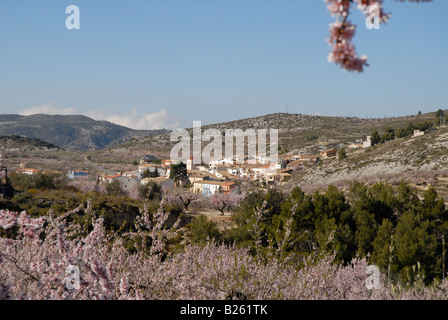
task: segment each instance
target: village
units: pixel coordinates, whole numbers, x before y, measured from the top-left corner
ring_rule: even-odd
[[[256,161],[252,161],[241,164],[237,164],[235,159],[226,158],[219,160],[213,160],[206,164],[195,165],[192,158],[188,159],[184,165],[185,173],[182,179],[177,179],[171,174],[172,168],[180,164],[170,159],[158,160],[149,155],[141,158],[134,170],[111,173],[107,171],[95,173],[86,169],[73,169],[68,171],[67,176],[70,180],[84,179],[93,180],[105,185],[117,180],[124,191],[129,191],[150,182],[155,182],[163,188],[169,190],[179,187],[186,188],[195,193],[209,196],[219,193],[240,193],[239,185],[241,181],[257,181],[264,186],[272,185],[289,180],[293,171],[300,170],[309,165],[317,164],[321,159],[337,157],[337,149],[330,149],[322,152],[318,156],[312,155],[307,155],[287,157],[280,157],[276,163],[269,163],[269,157],[257,157]],[[30,167],[25,163],[21,163],[16,173],[27,175],[33,175],[46,172]]]
[[[257,181],[263,186],[269,186],[288,181],[294,171],[302,170],[307,166],[315,165],[324,159],[329,159],[337,157],[337,149],[333,148],[321,151],[319,155],[300,155],[280,157],[276,163],[270,163],[269,157],[263,156],[257,156],[255,161],[248,161],[239,165],[235,159],[226,158],[219,160],[213,160],[206,164],[195,165],[192,158],[186,161],[185,167],[186,171],[183,179],[175,179],[171,174],[172,167],[178,165],[175,160],[167,159],[156,161],[154,157],[149,155],[141,158],[135,169],[121,172],[110,173],[102,172],[94,176],[91,172],[85,169],[74,169],[68,171],[67,176],[70,180],[83,179],[95,179],[98,183],[107,184],[118,181],[123,191],[129,191],[153,181],[165,189],[171,190],[177,187],[187,188],[192,192],[206,196],[210,196],[219,193],[240,193],[240,181]],[[21,174],[32,175],[45,172],[35,168],[28,167],[26,163],[22,163],[16,172]]]
[[[171,173],[172,167],[180,164],[171,159],[160,160],[151,155],[142,156],[134,169],[126,171],[112,173],[105,170],[95,175],[86,169],[73,169],[68,171],[67,176],[70,180],[83,179],[95,180],[102,184],[109,184],[117,180],[124,192],[129,192],[140,185],[144,185],[150,182],[157,183],[162,189],[171,190],[178,187],[185,188],[194,193],[209,196],[220,193],[228,194],[233,193],[237,194],[241,193],[240,186],[242,181],[255,181],[265,188],[288,181],[294,172],[303,170],[307,167],[315,165],[326,159],[338,158],[338,148],[331,148],[320,151],[318,155],[286,155],[279,157],[275,163],[271,162],[269,154],[257,155],[241,164],[236,157],[212,160],[207,164],[194,165],[193,158],[188,159],[184,165],[185,172],[182,179],[175,178]],[[372,147],[371,137],[367,136],[366,140],[361,143],[349,143],[340,149],[363,149]],[[27,167],[24,162],[16,172],[21,174],[32,175],[39,173],[39,169]],[[412,137],[418,137],[426,133],[416,129]]]

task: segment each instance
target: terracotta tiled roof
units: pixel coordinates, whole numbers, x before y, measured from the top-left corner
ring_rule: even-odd
[[[38,172],[39,170],[31,168],[25,168],[21,169],[18,169],[17,172]]]
[[[118,174],[117,175],[107,176],[104,178],[108,179],[112,179],[122,176]]]

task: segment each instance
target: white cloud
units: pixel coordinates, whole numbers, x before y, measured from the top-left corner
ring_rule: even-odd
[[[161,128],[169,129],[178,128],[180,124],[178,118],[170,114],[166,109],[162,109],[156,112],[152,113],[143,114],[139,114],[137,108],[133,108],[131,114],[105,114],[99,111],[93,111],[87,114],[89,116],[95,119],[100,120],[105,120],[120,125],[135,129],[163,129]]]
[[[343,109],[345,110],[341,110],[337,115],[342,117],[346,117],[350,116],[350,111]]]
[[[62,115],[75,114],[77,109],[73,108],[67,108],[61,109],[54,106],[50,104],[45,104],[47,105],[36,106],[32,107],[22,110],[19,114],[24,116],[41,113],[44,114],[56,115],[57,114]]]
[[[85,114],[87,116],[97,120],[105,120],[116,124],[135,129],[172,129],[180,127],[180,122],[178,118],[172,115],[165,109],[160,110],[152,113],[140,114],[137,108],[133,108],[131,113],[121,114],[112,111],[106,112],[99,110],[92,110]],[[76,114],[82,114],[74,108],[67,108],[61,109],[47,103],[46,105],[36,106],[22,110],[19,114],[24,116],[41,113],[53,115],[57,114],[61,115]]]
[[[163,128],[168,129],[172,129],[180,127],[179,119],[171,114],[165,109],[162,109],[154,113],[145,114],[139,119],[138,128],[144,128],[161,129]]]

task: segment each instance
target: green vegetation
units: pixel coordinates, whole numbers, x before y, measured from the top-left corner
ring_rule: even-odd
[[[442,198],[433,187],[429,187],[418,198],[417,191],[403,182],[394,186],[383,183],[377,183],[370,186],[357,182],[352,182],[349,189],[344,193],[332,185],[322,192],[305,193],[297,186],[287,193],[275,188],[254,191],[247,194],[236,209],[232,217],[235,226],[220,231],[214,223],[202,217],[194,218],[188,227],[187,240],[200,245],[212,240],[218,242],[250,248],[253,254],[261,254],[256,251],[258,240],[264,248],[282,248],[282,252],[293,257],[305,257],[316,252],[331,253],[336,251],[336,262],[349,263],[355,256],[370,257],[369,262],[378,266],[385,273],[390,273],[392,278],[405,282],[413,275],[412,267],[419,263],[427,283],[442,277],[445,258],[442,240],[448,237],[448,212]],[[66,177],[58,173],[27,175],[12,172],[8,178],[14,193],[0,200],[0,209],[10,209],[18,212],[25,211],[34,216],[46,215],[51,208],[57,215],[76,208],[81,204],[91,200],[92,212],[104,217],[106,228],[117,231],[131,230],[134,221],[144,207],[152,214],[158,210],[162,196],[160,186],[152,181],[138,188],[139,199],[132,199],[122,191],[118,183],[107,184],[105,194],[95,191],[83,192],[69,184]],[[91,211],[81,210],[72,217],[87,229],[91,227],[92,215]],[[164,203],[164,209],[178,217],[183,213],[182,204],[169,201]],[[283,243],[286,232],[290,232],[290,241]],[[178,165],[178,173],[181,177],[184,165]],[[173,248],[179,249],[179,243],[173,243]]]
[[[144,172],[143,170],[142,177],[141,176],[142,180],[144,178],[155,178],[160,176],[159,172],[158,171],[157,167],[153,170],[155,171],[151,171],[148,169],[147,168]]]
[[[378,130],[375,130],[371,135],[371,142],[372,146],[376,145],[376,144],[380,143],[381,139],[380,134],[379,136]]]
[[[395,139],[395,132],[393,128],[389,127],[385,130],[387,131],[381,136],[380,143],[384,143]]]
[[[233,218],[237,226],[223,234],[224,241],[254,248],[256,239],[252,231],[256,217],[254,207],[262,211],[262,217],[259,225],[261,229],[263,245],[273,244],[278,248],[281,244],[281,240],[286,230],[286,223],[291,217],[291,209],[295,208],[291,229],[291,240],[284,249],[292,255],[307,256],[317,250],[327,253],[336,252],[336,262],[347,263],[357,256],[362,257],[370,256],[370,263],[378,266],[385,274],[389,269],[392,276],[405,283],[412,274],[412,267],[419,263],[426,282],[442,277],[442,237],[448,237],[448,213],[443,200],[432,187],[425,191],[422,200],[418,198],[416,192],[403,182],[396,187],[381,183],[369,186],[353,181],[349,192],[345,194],[332,185],[324,192],[304,193],[297,187],[293,189],[290,195],[286,195],[272,188],[266,193],[261,192],[249,194],[242,202]]]
[[[186,181],[187,179],[187,172],[186,165],[182,162],[178,163],[180,164],[173,164],[171,165],[170,176],[168,176],[176,182],[182,181]]]
[[[68,211],[75,209],[83,203],[90,201],[91,205],[93,211],[102,216],[105,220],[105,224],[108,229],[125,231],[130,229],[134,224],[135,217],[139,215],[140,210],[145,204],[141,201],[132,199],[120,189],[119,184],[113,183],[106,185],[106,194],[95,191],[91,192],[84,192],[77,189],[69,184],[69,180],[65,176],[56,173],[27,175],[13,172],[8,175],[8,180],[11,191],[9,195],[0,198],[0,209],[7,209],[19,212],[25,211],[32,216],[38,216],[47,215],[49,210],[53,210],[56,215],[63,214]],[[87,228],[91,227],[92,217],[88,212],[80,211],[72,217]],[[144,199],[151,212],[156,212],[160,199],[155,198],[151,201]]]
[[[338,159],[341,160],[345,159],[347,157],[345,148],[340,148],[338,151]]]
[[[63,186],[67,182],[67,178],[56,173],[39,173],[32,175],[22,174],[14,172],[9,174],[9,180],[12,185],[14,189],[22,191],[29,189],[57,189]]]
[[[399,129],[396,136],[400,138],[412,136],[414,132],[414,130],[426,131],[434,126],[434,122],[430,121],[426,121],[426,122],[415,124],[411,122],[404,128]]]
[[[408,125],[397,130],[397,132],[391,127],[387,127],[386,131],[381,136],[377,130],[373,131],[371,135],[372,146],[394,140],[395,137],[402,138],[408,137],[413,135],[414,130],[426,131],[434,126],[434,121],[426,121],[416,124],[413,122],[408,123]]]
[[[125,196],[125,192],[122,190],[121,186],[120,181],[116,180],[114,180],[110,183],[107,183],[106,186],[106,191],[108,195],[115,196]]]
[[[191,242],[197,244],[204,245],[211,241],[215,241],[219,242],[222,236],[215,223],[211,221],[204,215],[199,215],[190,223],[188,228],[190,233]]]
[[[318,252],[329,253],[336,252],[336,261],[347,264],[355,257],[369,257],[369,263],[379,266],[383,272],[404,283],[413,280],[412,267],[420,263],[426,283],[442,277],[445,263],[444,239],[448,236],[448,213],[440,193],[430,186],[428,178],[422,177],[422,182],[418,181],[419,194],[407,184],[394,182],[392,186],[381,182],[368,186],[354,181],[344,192],[332,186],[320,192],[305,193],[291,183],[288,193],[276,188],[261,191],[255,190],[247,194],[235,211],[232,218],[235,225],[227,229],[220,230],[215,223],[202,216],[195,217],[187,227],[178,232],[187,238],[174,240],[205,244],[212,241],[249,248],[254,255],[259,242],[266,250],[265,255],[269,254],[268,248],[281,249],[293,258],[304,257]],[[51,208],[57,215],[72,210],[91,199],[92,211],[105,218],[105,226],[112,230],[126,231],[131,229],[136,218],[145,206],[152,215],[159,209],[162,198],[161,186],[152,181],[145,185],[139,186],[132,198],[122,190],[118,182],[105,185],[101,193],[97,187],[84,191],[69,184],[65,175],[56,173],[38,174],[31,176],[11,172],[9,176],[12,193],[0,199],[0,207],[20,212],[26,211],[33,216],[46,215]],[[280,134],[280,139],[287,139],[282,150],[294,150],[299,146],[311,146],[321,142],[332,143],[334,130],[339,135],[333,140],[357,138],[372,131],[372,144],[376,145],[391,141],[387,146],[376,146],[360,153],[350,152],[350,157],[342,162],[334,161],[328,165],[345,165],[349,171],[370,161],[378,161],[389,150],[399,148],[401,141],[392,141],[413,135],[414,130],[426,131],[434,126],[434,112],[430,119],[424,114],[418,119],[410,117],[398,120],[369,120],[295,116],[296,120]],[[423,138],[406,140],[406,151],[413,156],[418,166],[423,160],[429,162],[446,156],[446,148],[439,144],[423,145],[433,138],[442,129]],[[128,149],[118,150],[88,154],[88,158],[101,165],[106,161],[121,163],[123,158],[135,167],[138,156],[129,154]],[[59,157],[74,158],[68,151],[46,152],[49,167],[61,161],[62,167],[67,166]],[[87,228],[91,228],[92,212],[82,209],[72,218]],[[186,166],[182,163],[171,167],[171,178],[177,182],[186,180]],[[178,217],[184,211],[182,205],[169,200],[163,204],[164,209]],[[8,161],[35,163],[28,153],[18,154],[8,152]],[[314,125],[320,127],[301,139],[295,139],[294,134],[300,135]],[[280,124],[288,120],[280,115],[272,115],[267,118]],[[159,172],[146,170],[142,177],[157,177]],[[347,156],[345,148],[339,148],[338,158],[344,160]],[[291,241],[282,242],[290,228]],[[85,165],[79,152],[77,166]],[[322,162],[312,170],[327,169]],[[343,121],[348,129],[332,125]],[[414,159],[404,155],[403,159],[411,163]],[[241,123],[236,121],[235,126],[241,127]],[[395,180],[404,180],[400,175]],[[262,117],[258,122],[265,123]]]
[[[143,185],[139,185],[138,190],[139,194],[139,198],[143,200],[161,200],[162,196],[162,190],[160,186],[160,185],[153,181],[149,181],[149,182]]]
[[[32,148],[41,149],[60,149],[59,147],[52,143],[35,138],[29,138],[24,136],[14,135],[9,135],[5,136],[0,136],[0,146],[6,146],[9,148],[15,148],[24,150]]]

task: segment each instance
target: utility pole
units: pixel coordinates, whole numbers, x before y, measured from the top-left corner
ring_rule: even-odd
[[[445,278],[445,253],[446,255],[445,246],[445,242],[444,235],[442,235],[442,280],[446,279]]]

